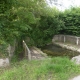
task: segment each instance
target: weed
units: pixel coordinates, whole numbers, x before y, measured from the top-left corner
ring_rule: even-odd
[[[69,60],[69,58],[65,57],[56,57],[52,58],[48,59],[50,58],[48,58],[44,60],[33,60],[31,61],[23,60],[19,62],[14,63],[8,68],[0,69],[0,76],[1,74],[0,79],[1,80],[49,80],[47,79],[54,80],[67,80],[72,77],[79,74],[80,72],[80,68],[79,66],[74,64],[74,63]]]

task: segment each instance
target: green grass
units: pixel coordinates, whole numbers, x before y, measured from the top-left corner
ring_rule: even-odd
[[[73,77],[79,74],[80,74],[80,66],[78,65],[76,65],[69,60],[68,58],[64,57],[63,58],[59,57],[55,57],[55,58],[48,59],[50,58],[43,60],[31,60],[33,61],[22,60],[22,61],[11,64],[11,66],[6,68],[1,68],[0,71],[0,80],[49,80],[47,79],[54,80],[68,80],[68,79]]]

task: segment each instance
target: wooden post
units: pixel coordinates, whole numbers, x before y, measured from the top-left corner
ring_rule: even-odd
[[[23,45],[25,49],[25,55],[28,55],[28,60],[31,60],[31,53],[29,49],[24,40],[23,41]]]

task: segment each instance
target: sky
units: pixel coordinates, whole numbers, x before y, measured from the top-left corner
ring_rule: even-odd
[[[58,2],[58,5],[56,7],[60,10],[64,10],[70,8],[72,6],[80,6],[80,0],[58,0],[57,4]],[[53,4],[51,5],[49,1],[50,0],[47,0],[48,3],[51,7],[55,5]],[[63,6],[60,6],[61,5]]]

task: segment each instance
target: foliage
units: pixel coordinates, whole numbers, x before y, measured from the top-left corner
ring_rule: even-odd
[[[36,0],[32,1],[34,0],[14,0],[16,1],[12,0],[12,1],[5,0],[1,2],[4,2],[0,4],[2,5],[0,6],[3,6],[3,10],[2,7],[0,11],[2,11],[0,15],[1,15],[0,30],[1,41],[5,41],[9,43],[12,43],[14,39],[17,39],[19,43],[24,39],[27,37],[30,37],[32,41],[30,42],[31,44],[34,43],[36,45],[40,44],[39,45],[41,46],[47,44],[50,40],[50,38],[52,38],[53,34],[57,33],[57,30],[58,28],[55,26],[59,25],[57,23],[59,22],[57,18],[55,18],[56,13],[58,16],[58,11],[55,7],[55,9],[50,9],[52,8],[48,7],[45,1],[46,0],[39,0],[41,1]],[[6,9],[5,8],[5,4],[7,5],[8,5]],[[7,4],[6,3],[5,1],[7,1]],[[49,39],[46,38],[50,37]],[[45,38],[46,40],[44,43]],[[56,30],[55,28],[56,28],[57,28]],[[50,31],[51,29],[51,33]],[[42,30],[44,31],[41,31]]]
[[[50,42],[51,42],[51,40],[53,36],[53,35],[58,34],[58,30],[60,26],[59,24],[61,23],[59,22],[58,18],[49,16],[42,16],[40,17],[41,19],[39,21],[38,25],[32,28],[31,32],[29,33],[31,33],[30,36],[35,42],[36,45],[39,46],[43,46]]]
[[[16,39],[18,42],[19,49],[18,50],[22,48],[22,40],[24,39],[31,34],[30,31],[31,30],[32,30],[33,25],[39,24],[38,23],[40,19],[41,14],[42,15],[46,15],[47,17],[48,13],[47,10],[47,6],[44,0],[39,0],[41,1],[36,0],[32,1],[34,0],[1,0],[0,5],[0,44],[3,44],[3,42],[6,43],[12,44],[12,42]]]
[[[75,35],[80,36],[80,31],[79,33],[80,27],[80,21],[79,23],[80,19],[79,16],[80,18],[80,8],[76,7],[75,9],[73,6],[73,8],[66,10],[64,11],[66,12],[61,13],[59,17],[60,17],[60,18],[64,23],[64,25],[61,31],[59,32],[63,34]]]

